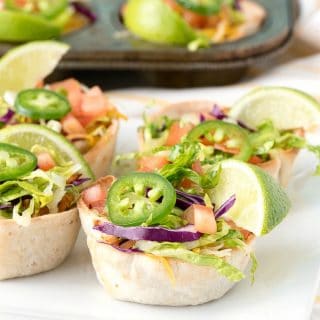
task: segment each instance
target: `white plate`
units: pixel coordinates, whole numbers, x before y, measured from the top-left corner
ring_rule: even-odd
[[[305,183],[304,188],[294,195],[292,209],[286,220],[271,234],[258,240],[256,253],[259,261],[255,284],[251,286],[249,280],[244,280],[223,298],[218,301],[195,307],[174,308],[146,306],[116,301],[111,299],[97,281],[93,270],[83,234],[79,238],[75,249],[66,262],[54,271],[31,277],[0,282],[0,320],[25,319],[50,319],[60,320],[87,319],[138,319],[172,319],[197,320],[206,318],[215,320],[244,319],[248,320],[285,319],[298,320],[309,319],[316,290],[316,286],[320,261],[320,239],[319,235],[320,219],[320,209],[319,196],[320,178],[312,178]],[[137,104],[133,117],[127,123],[122,124],[119,138],[118,151],[127,152],[136,149],[136,128],[142,122],[137,117],[142,114]],[[127,103],[123,101],[122,106],[128,108]]]

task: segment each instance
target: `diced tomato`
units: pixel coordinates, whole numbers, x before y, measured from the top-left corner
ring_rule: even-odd
[[[191,26],[195,28],[202,28],[206,27],[207,23],[208,20],[206,16],[200,15],[189,10],[184,10],[183,15],[184,20]]]
[[[254,164],[259,164],[263,162],[263,159],[260,157],[255,155],[253,156],[249,159],[249,163]]]
[[[98,86],[95,86],[89,90],[83,97],[82,103],[81,106],[81,117],[79,117],[80,122],[85,126],[91,122],[92,121],[101,116],[105,115],[110,108],[107,100],[104,94]]]
[[[173,146],[179,143],[180,143],[181,139],[185,136],[191,131],[194,126],[193,124],[189,123],[182,124],[179,122],[174,122],[171,126],[169,130],[169,134],[167,140],[165,144],[167,146]]]
[[[70,113],[61,120],[62,127],[64,132],[65,132],[68,134],[85,134],[86,132],[84,128],[80,122],[74,115]]]
[[[164,166],[169,163],[167,157],[163,156],[145,156],[140,159],[138,164],[139,168],[139,171],[146,172],[152,172],[158,169],[160,169]]]
[[[107,194],[107,189],[105,188],[100,184],[96,184],[91,187],[85,190],[83,193],[82,197],[86,205],[90,208],[95,209],[101,212],[104,210],[105,202]]]
[[[72,109],[72,113],[76,116],[80,116],[81,114],[81,107],[83,99],[83,95],[84,95],[81,85],[78,81],[72,78],[59,82],[54,83],[50,86],[52,90],[58,91],[60,89],[64,89],[67,93],[67,97],[71,105]]]
[[[195,229],[201,233],[212,234],[216,233],[217,229],[216,221],[214,215],[213,209],[202,205],[197,205],[195,204],[191,206],[183,213],[183,216],[190,224],[194,224]]]
[[[106,111],[107,108],[106,99],[103,93],[99,87],[98,86],[94,86],[84,95],[81,107],[81,111],[83,115],[99,115]]]
[[[196,172],[201,175],[203,174],[203,171],[200,160],[196,160],[192,165],[192,170]]]
[[[37,160],[38,160],[37,164],[38,168],[42,170],[47,171],[55,167],[56,164],[54,160],[50,154],[46,152],[42,152],[37,155]]]
[[[183,178],[180,184],[181,187],[185,189],[188,189],[193,187],[194,186],[194,182],[191,180],[187,178]]]

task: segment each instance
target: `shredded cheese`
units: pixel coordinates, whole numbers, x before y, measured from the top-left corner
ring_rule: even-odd
[[[176,279],[172,268],[168,260],[164,257],[156,256],[152,254],[148,253],[145,253],[145,255],[153,259],[157,260],[161,262],[169,278],[172,285],[173,286],[177,285],[176,284]]]

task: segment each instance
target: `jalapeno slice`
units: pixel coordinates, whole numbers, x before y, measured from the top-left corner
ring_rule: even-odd
[[[226,0],[176,0],[176,2],[185,8],[189,10],[197,13],[203,15],[211,15],[219,13],[223,4],[227,3]]]
[[[35,155],[28,151],[10,144],[0,143],[0,181],[12,180],[31,172],[36,168],[37,164],[37,159]]]
[[[138,226],[144,223],[148,223],[148,225],[156,224],[157,223],[171,212],[175,205],[176,199],[176,195],[175,190],[168,180],[158,174],[152,173],[134,173],[121,177],[113,184],[108,193],[106,204],[106,208],[108,212],[108,216],[112,223],[122,226]]]
[[[248,135],[245,130],[234,124],[229,123],[218,120],[210,120],[212,121],[207,121],[200,124],[191,130],[186,138],[192,141],[200,140],[201,141],[206,141],[213,145],[217,144],[225,146],[225,150],[228,154],[228,148],[231,152],[231,150],[238,150],[232,158],[244,161],[248,161],[252,153],[252,148],[249,139]]]
[[[25,12],[29,13],[38,14],[44,17],[49,19],[53,19],[66,9],[68,5],[68,0],[23,0],[25,1],[17,0],[5,0],[5,8],[12,10]]]
[[[29,89],[20,92],[17,97],[15,103],[15,108],[18,113],[36,120],[42,119],[47,120],[59,120],[71,111],[70,103],[61,95],[55,92],[49,90],[43,89]]]

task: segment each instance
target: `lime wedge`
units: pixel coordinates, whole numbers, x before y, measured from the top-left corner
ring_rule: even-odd
[[[231,117],[241,121],[251,128],[255,128],[263,122],[270,119],[279,130],[286,130],[298,128],[309,128],[320,123],[320,104],[312,97],[301,91],[289,88],[281,87],[259,87],[243,97],[233,105],[230,113]]]
[[[2,95],[5,91],[10,90],[17,92],[26,89],[35,87],[38,82],[42,80],[52,72],[59,62],[62,56],[69,50],[69,46],[60,42],[52,41],[40,41],[38,42],[33,42],[23,45],[11,50],[0,59],[0,95]]]
[[[20,42],[38,40],[43,40],[55,38],[59,37],[61,32],[60,28],[49,22],[43,18],[30,14],[6,10],[2,10],[0,13],[0,41],[15,42]]]
[[[30,151],[34,145],[44,146],[56,154],[65,162],[71,162],[81,164],[82,169],[81,171],[84,177],[95,178],[88,164],[78,150],[67,140],[63,136],[48,128],[40,125],[28,124],[22,124],[20,125],[9,126],[0,130],[0,141],[3,142],[19,146]]]
[[[127,28],[134,34],[150,42],[168,44],[185,45],[196,39],[197,35],[195,31],[174,11],[162,0],[129,0],[125,9],[124,16],[124,22]]]
[[[258,236],[266,234],[279,224],[288,213],[290,206],[290,202],[286,194],[272,177],[267,174],[261,169],[255,166],[247,164],[237,160],[226,160],[221,163],[221,173],[218,185],[215,188],[210,196],[217,209],[228,199],[233,195],[237,197],[234,205],[225,215],[226,218],[230,218],[240,227],[252,232]]]

